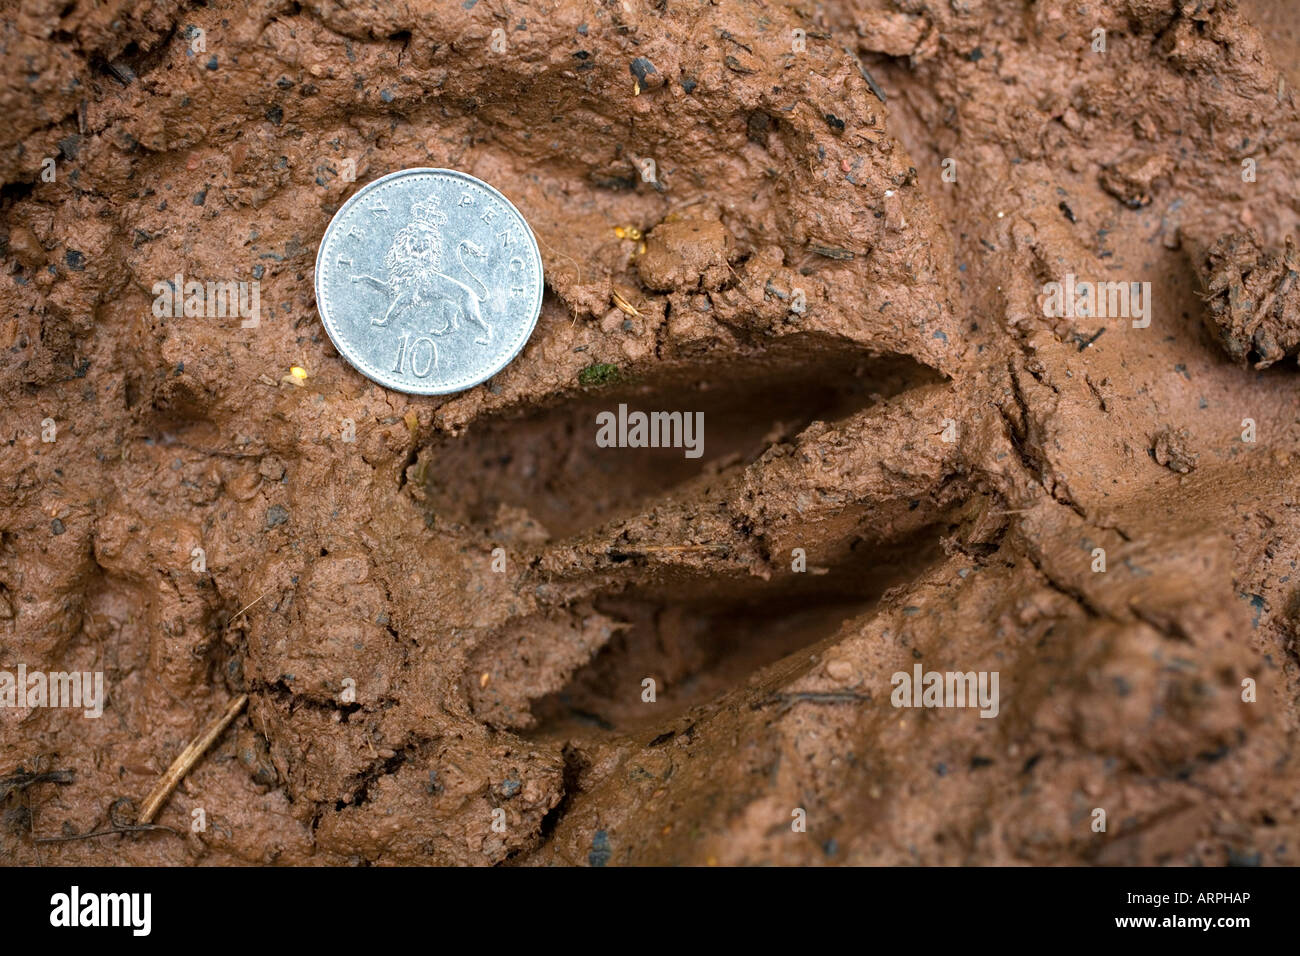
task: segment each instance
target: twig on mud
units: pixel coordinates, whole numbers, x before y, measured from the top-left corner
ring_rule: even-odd
[[[259,596],[240,610],[225,623],[227,628],[237,619],[248,610],[259,602],[269,594],[270,589]]]
[[[35,844],[45,844],[76,841],[116,834],[162,830],[176,835],[177,831],[164,825],[144,823],[131,824],[118,819],[118,808],[124,804],[130,805],[132,801],[126,797],[120,797],[111,804],[108,810],[108,826],[102,829],[92,829],[86,832],[47,837],[32,837]]]
[[[261,459],[266,456],[261,452],[240,452],[202,448],[181,441],[177,441],[171,444],[203,455],[243,460]]]
[[[77,834],[49,837],[36,837],[32,840],[38,844],[44,844],[75,841],[116,834],[161,830],[176,834],[175,830],[164,825],[154,824],[137,824],[133,825],[111,826],[107,828],[82,834]]]
[[[0,779],[0,804],[6,803],[11,795],[16,795],[17,803],[26,816],[28,837],[35,840],[35,828],[36,808],[32,806],[31,795],[27,792],[30,787],[41,783],[70,784],[75,781],[74,770],[40,770],[47,755],[39,753],[34,759],[33,770],[28,771],[21,763],[14,772]],[[38,846],[34,846],[38,865],[45,865]]]
[[[691,545],[630,545],[623,549],[612,548],[606,549],[605,556],[614,561],[619,562],[658,553],[679,553],[712,552],[718,554],[727,554],[731,549],[731,545],[719,544],[695,544]]]
[[[874,78],[866,68],[856,50],[848,46],[843,46],[844,52],[851,56],[857,65],[859,73],[868,86],[873,95],[884,105],[887,101],[887,97],[883,90],[879,87]]]
[[[62,784],[69,784],[74,782],[73,770],[56,770],[45,772],[29,772],[21,770],[0,779],[0,802],[12,793],[21,792],[36,784],[46,782]]]
[[[173,762],[143,802],[137,824],[149,824],[183,777],[187,774],[248,702],[248,696],[243,694],[233,700],[222,714],[210,722]]]
[[[648,552],[687,552],[728,550],[730,546],[719,544],[696,544],[694,545],[650,545],[638,546],[637,550]]]
[[[754,710],[775,703],[780,703],[784,712],[800,702],[827,704],[869,702],[873,699],[869,693],[862,694],[846,691],[830,691],[824,692],[809,691],[805,692],[775,692],[751,705]]]
[[[108,63],[107,66],[115,78],[124,86],[128,86],[137,80],[137,76],[129,65],[120,60],[115,60]]]

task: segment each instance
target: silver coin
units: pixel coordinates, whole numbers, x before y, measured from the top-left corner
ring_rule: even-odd
[[[336,348],[357,370],[384,387],[415,394],[445,394],[473,387],[496,374],[520,352],[537,323],[543,296],[543,267],[536,240],[524,217],[499,191],[471,175],[448,169],[416,168],[390,173],[364,186],[340,208],[327,227],[316,258],[315,293],[322,322]]]

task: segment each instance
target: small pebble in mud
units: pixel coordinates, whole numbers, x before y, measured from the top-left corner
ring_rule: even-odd
[[[1288,237],[1283,247],[1268,247],[1255,230],[1229,233],[1219,238],[1199,260],[1208,307],[1203,316],[1206,325],[1232,359],[1243,366],[1253,363],[1255,368],[1265,368],[1289,356],[1300,358],[1300,288],[1295,280],[1300,271],[1300,255],[1293,240]]]
[[[731,275],[728,263],[732,242],[726,227],[718,220],[691,219],[659,223],[647,238],[644,253],[637,260],[638,273],[643,283],[654,291],[667,291],[699,287],[701,283],[708,289],[719,288]]]
[[[226,491],[235,501],[246,501],[251,499],[256,492],[262,480],[256,472],[248,471],[235,475],[225,482],[224,486]]]
[[[289,515],[287,509],[280,505],[271,505],[266,512],[266,528],[269,530],[288,521]]]
[[[1155,153],[1147,154],[1143,153],[1128,157],[1102,171],[1099,181],[1105,190],[1131,208],[1140,208],[1149,204],[1153,198],[1153,188],[1157,182],[1166,178],[1172,164],[1166,155]]]
[[[1186,445],[1189,437],[1186,429],[1174,429],[1167,426],[1154,436],[1151,451],[1153,459],[1160,465],[1180,474],[1190,473],[1196,467],[1196,456],[1187,449]]]
[[[646,88],[649,84],[647,78],[651,75],[657,73],[656,69],[651,61],[644,57],[637,57],[631,61],[629,68],[630,72],[634,75],[642,88]]]
[[[61,535],[65,532],[65,527],[63,523],[60,519],[56,518],[51,521],[51,528],[52,534],[56,536]]]
[[[847,682],[853,675],[853,666],[849,661],[837,658],[830,661],[826,664],[826,673],[833,679],[839,682]]]
[[[271,760],[266,739],[249,727],[245,727],[238,734],[236,746],[236,755],[239,762],[250,775],[255,782],[263,786],[275,786],[278,782],[278,774]]]

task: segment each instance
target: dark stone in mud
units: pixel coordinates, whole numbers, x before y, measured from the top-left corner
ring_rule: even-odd
[[[630,71],[642,85],[646,84],[648,76],[657,72],[656,68],[651,61],[643,57],[638,57],[631,61],[629,68]]]

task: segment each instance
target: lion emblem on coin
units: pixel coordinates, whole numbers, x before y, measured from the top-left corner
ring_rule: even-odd
[[[479,305],[488,298],[488,289],[467,266],[463,258],[466,253],[478,259],[486,259],[486,253],[469,239],[463,239],[455,246],[454,259],[449,265],[443,249],[443,231],[447,218],[435,196],[415,203],[411,210],[412,219],[398,231],[384,258],[385,279],[364,275],[351,277],[353,282],[368,282],[388,295],[390,302],[383,319],[372,319],[374,325],[386,326],[395,315],[408,310],[428,310],[439,304],[451,303],[452,309],[443,311],[444,326],[428,330],[434,335],[459,329],[462,318],[480,327],[484,334],[475,340],[480,345],[491,341],[491,328],[483,319]],[[456,266],[468,280],[463,282],[448,273]],[[482,292],[470,287],[473,282]]]

